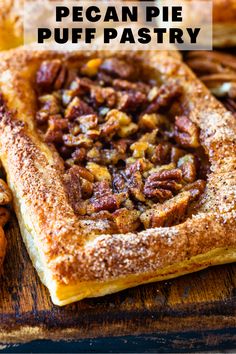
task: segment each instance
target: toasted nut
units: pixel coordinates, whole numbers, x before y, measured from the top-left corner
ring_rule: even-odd
[[[63,106],[67,106],[70,103],[74,96],[74,91],[72,90],[63,90],[62,97],[62,102]]]
[[[81,196],[82,198],[81,191],[81,187],[80,176],[78,172],[78,166],[74,165],[68,170],[64,176],[64,182],[67,192],[69,201],[75,210],[77,205],[81,200]]]
[[[91,211],[94,212],[98,212],[104,210],[106,210],[112,212],[118,209],[119,208],[119,204],[115,195],[111,194],[107,194],[109,195],[103,195],[105,196],[98,198],[94,198],[96,199],[92,200],[92,207]]]
[[[80,166],[76,166],[76,169],[81,177],[84,179],[89,180],[87,181],[93,182],[94,180],[94,176],[87,168]]]
[[[129,190],[133,197],[139,201],[145,202],[145,197],[143,193],[143,184],[141,172],[137,171],[132,174],[130,179],[129,182]]]
[[[0,179],[0,205],[4,205],[9,204],[12,200],[12,194],[8,186],[4,180]]]
[[[159,92],[159,88],[156,86],[154,86],[149,92],[147,97],[149,102],[153,101],[157,96]]]
[[[154,114],[144,114],[144,115],[140,117],[138,124],[139,124],[140,128],[148,129],[152,130],[156,128],[158,123],[158,118],[157,114],[153,113]]]
[[[118,103],[117,108],[122,111],[132,112],[136,112],[146,103],[147,99],[146,100],[146,95],[138,91],[131,91],[129,92],[119,92],[118,97]]]
[[[197,173],[195,159],[194,155],[190,154],[187,154],[179,159],[177,166],[178,167],[182,170],[183,174],[183,180],[188,183],[194,182],[196,178]]]
[[[65,113],[65,117],[70,120],[73,120],[80,116],[92,114],[94,113],[93,109],[85,102],[81,99],[77,97],[74,97],[67,107]]]
[[[141,213],[135,210],[129,210],[125,208],[123,208],[116,211],[112,214],[118,228],[118,231],[122,233],[132,232],[136,230],[139,227],[140,223],[139,216],[140,214]]]
[[[38,86],[42,89],[47,90],[53,87],[53,83],[54,83],[57,77],[62,65],[61,61],[57,59],[53,60],[47,61],[43,61],[37,73],[36,81]]]
[[[165,199],[171,198],[173,195],[172,193],[179,191],[182,187],[182,185],[183,184],[177,183],[181,181],[182,177],[182,173],[180,169],[174,169],[172,170],[164,170],[150,175],[147,179],[145,183],[144,189],[144,193],[147,197],[151,198],[154,197],[160,199],[160,200]]]
[[[150,227],[157,227],[170,226],[180,222],[185,215],[188,206],[191,198],[190,192],[185,191],[176,196],[171,199],[166,201],[162,204],[157,204],[152,208],[141,214],[140,218],[146,229]]]
[[[115,118],[117,122],[118,122],[120,126],[125,126],[131,123],[131,118],[125,113],[116,109],[111,109],[106,116],[106,121],[110,119],[111,118]]]
[[[118,131],[118,135],[123,138],[129,137],[131,135],[137,132],[138,128],[138,125],[132,122],[130,124],[125,126],[121,126],[121,127]]]
[[[163,143],[158,144],[155,149],[154,153],[151,159],[152,162],[158,164],[162,164],[162,165],[169,162],[170,160],[170,153],[171,147],[170,143],[166,142],[167,143],[163,142]]]
[[[91,160],[95,161],[100,159],[100,151],[98,147],[94,147],[90,149],[87,154],[87,158],[90,160]]]
[[[148,149],[149,145],[147,142],[135,142],[137,143],[133,143],[130,147],[131,151],[133,151],[133,157],[136,158],[141,158],[145,156],[145,151]]]
[[[74,122],[72,123],[70,123],[69,126],[69,131],[71,135],[76,136],[80,133],[81,133],[81,130],[80,125]]]
[[[80,179],[81,185],[81,189],[82,197],[83,199],[87,199],[91,197],[93,192],[93,183],[91,182],[87,179],[82,178]]]
[[[86,115],[78,117],[76,120],[80,125],[82,133],[86,133],[88,130],[92,129],[96,129],[98,122],[98,118],[96,114],[88,114],[90,115]]]
[[[207,183],[203,180],[198,180],[194,182],[185,186],[183,189],[185,191],[190,191],[191,195],[191,199],[194,200],[198,198],[204,191],[206,184]]]
[[[39,102],[40,102],[42,106],[39,112],[43,112],[48,114],[49,115],[54,115],[59,114],[61,109],[60,106],[58,98],[54,95],[52,94],[48,95],[44,95],[39,97]]]
[[[86,166],[88,170],[92,173],[96,181],[106,181],[111,182],[111,176],[106,166],[101,166],[93,162],[88,162]]]
[[[96,75],[100,66],[102,62],[103,61],[99,58],[89,60],[81,69],[81,73],[84,75],[88,75],[87,76],[91,77]]]
[[[100,131],[99,130],[91,129],[92,130],[88,130],[86,134],[88,137],[89,138],[93,139],[93,140],[97,139],[100,135]]]
[[[174,146],[171,149],[171,162],[175,163],[176,165],[178,161],[184,154],[185,156],[185,151]]]
[[[89,138],[85,135],[84,134],[80,134],[76,136],[75,136],[71,134],[64,134],[63,137],[63,139],[65,146],[70,147],[91,147],[93,143],[93,140]]]
[[[147,142],[151,144],[155,144],[156,142],[156,137],[158,130],[159,129],[154,129],[152,132],[144,134],[139,140],[141,142]]]
[[[152,98],[151,102],[147,108],[146,107],[145,113],[156,113],[160,108],[170,106],[173,101],[178,97],[180,96],[182,92],[182,88],[181,87],[178,83],[174,81],[170,82],[164,84],[159,88],[157,93],[151,94],[151,98]]]
[[[196,148],[200,146],[199,137],[199,128],[185,116],[179,116],[181,117],[176,117],[175,124],[175,139],[182,147],[189,148]]]
[[[103,62],[101,66],[101,70],[113,76],[119,77],[123,79],[129,79],[133,78],[136,73],[136,69],[134,65],[132,65],[126,61],[116,58],[108,58],[103,61]]]
[[[176,168],[176,165],[174,163],[170,163],[170,164],[163,165],[154,167],[147,171],[145,175],[144,173],[144,177],[146,177],[158,172],[161,172],[167,170],[172,170]]]
[[[4,207],[0,207],[0,225],[3,226],[9,221],[10,217],[10,211],[6,208]]]

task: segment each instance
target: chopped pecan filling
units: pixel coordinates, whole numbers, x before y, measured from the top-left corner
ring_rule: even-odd
[[[70,202],[79,218],[87,220],[107,220],[110,226],[109,232],[127,233],[153,227],[170,226],[183,221],[189,207],[204,192],[206,173],[206,168],[202,168],[204,154],[199,142],[199,129],[188,117],[186,113],[181,111],[181,101],[182,89],[177,81],[159,84],[151,79],[143,79],[142,67],[117,58],[102,59],[96,58],[83,63],[77,71],[68,68],[59,60],[44,61],[37,72],[36,81],[39,98],[39,107],[36,117],[37,127],[47,143],[54,145],[64,161],[65,169],[65,184]]]

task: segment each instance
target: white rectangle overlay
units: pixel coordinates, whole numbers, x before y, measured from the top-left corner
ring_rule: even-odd
[[[163,0],[139,2],[135,1],[105,0],[92,1],[88,0],[78,1],[63,0],[59,1],[41,0],[25,0],[24,11],[24,45],[34,43],[38,50],[48,49],[61,51],[88,50],[177,50],[212,50],[212,0],[195,0],[190,2],[185,0]]]

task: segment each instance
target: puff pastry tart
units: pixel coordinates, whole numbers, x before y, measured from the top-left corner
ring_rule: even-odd
[[[100,296],[145,283],[171,278],[216,264],[236,261],[235,215],[236,191],[236,120],[210,94],[183,63],[164,52],[79,52],[71,54],[25,51],[20,49],[3,54],[0,61],[1,116],[0,121],[0,154],[14,198],[14,205],[25,244],[42,281],[49,289],[53,302],[58,305],[64,305],[83,298]]]

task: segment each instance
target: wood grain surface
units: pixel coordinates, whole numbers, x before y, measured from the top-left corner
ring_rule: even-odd
[[[231,331],[236,328],[236,264],[215,267],[204,270],[200,272],[169,281],[151,284],[127,290],[116,294],[95,299],[87,299],[62,308],[52,305],[47,289],[41,284],[37,275],[33,268],[21,239],[16,219],[14,217],[7,229],[8,250],[4,268],[4,273],[0,279],[0,343],[15,343],[24,342],[36,339],[48,339],[59,340],[93,338],[160,333],[185,333],[194,331],[223,330],[227,332],[227,328]]]

